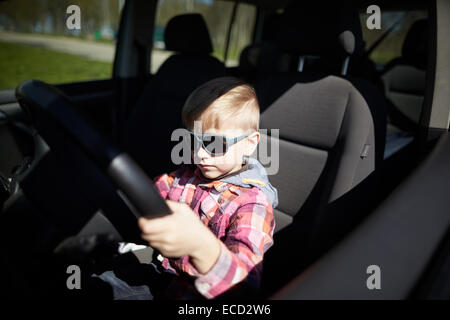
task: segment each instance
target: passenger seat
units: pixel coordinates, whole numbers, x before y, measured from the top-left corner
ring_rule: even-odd
[[[401,57],[395,59],[388,63],[382,73],[382,77],[385,89],[385,93],[389,106],[389,114],[392,124],[404,131],[411,132],[415,132],[419,123],[426,84],[427,41],[427,36],[428,24],[427,19],[422,19],[415,22],[410,29],[405,39],[403,44]]]
[[[269,176],[271,183],[278,189],[279,205],[274,210],[276,225],[274,245],[266,255],[264,268],[266,285],[272,290],[298,272],[359,221],[375,201],[377,182],[376,160],[377,152],[375,125],[368,103],[352,83],[347,80],[334,76],[330,76],[307,79],[305,77],[291,78],[281,75],[271,79],[258,87],[257,92],[272,91],[273,97],[277,96],[273,89],[287,88],[261,115],[261,129],[270,129],[266,135],[263,130],[261,136],[260,149],[268,145],[273,156],[274,148],[279,145],[278,172]],[[254,154],[269,170],[272,163],[267,164],[267,159]],[[279,129],[279,137],[273,137],[273,129]]]
[[[309,19],[310,24],[283,36],[278,37],[291,52],[307,52],[324,58],[316,68],[306,68],[301,72],[274,73],[257,81],[256,89],[262,112],[260,128],[265,129],[279,129],[279,137],[262,132],[259,150],[267,145],[279,146],[279,171],[269,176],[271,183],[278,189],[279,205],[274,211],[276,222],[276,233],[274,237],[274,246],[267,253],[264,265],[264,288],[272,291],[295,275],[337,241],[361,220],[375,202],[379,171],[383,157],[386,128],[386,107],[383,95],[373,84],[356,77],[334,75],[342,70],[357,48],[361,47],[358,31],[361,27],[359,23],[352,23],[338,15],[337,11],[328,8],[325,13],[319,5],[312,5],[308,14],[328,18],[325,27],[322,20]],[[258,154],[253,154],[270,170],[271,164]],[[358,16],[357,11],[345,11],[338,14]],[[285,27],[280,30],[289,30],[292,22],[284,19]],[[290,12],[291,19],[297,19],[295,13]]]
[[[173,130],[182,127],[181,111],[185,101],[191,92],[200,85],[212,79],[225,75],[225,67],[223,63],[210,55],[213,51],[213,47],[205,21],[200,14],[186,14],[176,16],[169,21],[165,30],[165,41],[166,49],[177,53],[168,58],[161,66],[150,82],[145,88],[126,124],[123,147],[138,163],[147,173],[151,177],[171,170],[175,167],[170,158],[172,148],[171,137]]]

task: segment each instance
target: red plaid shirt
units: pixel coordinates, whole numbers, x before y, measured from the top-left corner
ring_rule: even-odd
[[[199,273],[189,260],[188,256],[175,259],[164,258],[162,264],[164,268],[171,270],[184,277],[178,277],[170,284],[166,294],[172,298],[192,298],[199,294],[207,298],[214,298],[223,293],[239,282],[245,281],[245,285],[255,288],[259,287],[261,277],[263,254],[273,245],[273,234],[275,223],[272,207],[266,195],[258,187],[246,188],[219,181],[213,181],[205,179],[198,168],[193,171],[192,166],[184,165],[177,170],[169,174],[164,174],[155,178],[155,185],[163,198],[188,204],[204,223],[221,241],[221,252],[217,261],[206,274]]]

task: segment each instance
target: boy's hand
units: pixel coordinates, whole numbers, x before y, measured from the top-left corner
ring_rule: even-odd
[[[150,246],[158,250],[166,257],[175,257],[190,256],[191,261],[200,273],[204,273],[208,272],[217,260],[220,254],[220,241],[201,221],[198,217],[187,204],[168,200],[166,202],[173,214],[164,217],[151,219],[141,218],[137,221],[142,232],[142,238],[149,242]]]

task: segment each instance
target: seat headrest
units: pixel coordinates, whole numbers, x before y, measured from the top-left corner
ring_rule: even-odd
[[[175,51],[180,53],[197,54],[210,54],[213,50],[212,44],[207,26],[203,18],[200,14],[184,14],[173,17],[168,23],[165,30],[164,38],[166,49],[170,51]]]
[[[357,10],[341,3],[328,4],[325,6],[321,3],[313,3],[293,1],[285,10],[280,32],[278,39],[280,47],[284,50],[300,54],[317,55],[351,55],[363,52],[364,48],[364,42],[362,36],[362,30]]]
[[[428,19],[422,19],[414,22],[407,34],[403,44],[402,51],[402,55],[403,59],[412,64],[416,66],[421,68],[425,68],[427,58],[428,30]]]
[[[352,105],[364,106],[368,114],[370,113],[367,104],[361,95],[349,81],[333,76],[321,77],[317,76],[317,80],[311,82],[308,78],[285,77],[279,76],[261,82],[257,91],[259,100],[261,105],[270,104],[261,114],[260,123],[260,128],[280,128],[280,138],[296,143],[323,150],[330,150],[336,144],[344,121],[344,116]],[[266,88],[271,88],[273,92],[268,93]],[[296,80],[308,80],[301,83]],[[279,92],[283,92],[279,97]]]

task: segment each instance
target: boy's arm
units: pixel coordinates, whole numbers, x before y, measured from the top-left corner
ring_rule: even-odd
[[[258,288],[261,278],[262,264],[264,252],[274,243],[272,237],[275,224],[273,214],[273,210],[270,204],[250,203],[242,206],[234,213],[230,220],[229,229],[225,239],[220,242],[221,252],[217,261],[206,274],[197,274],[195,282],[195,287],[201,294],[207,298],[213,298],[223,293],[236,284],[244,280],[249,286]]]

